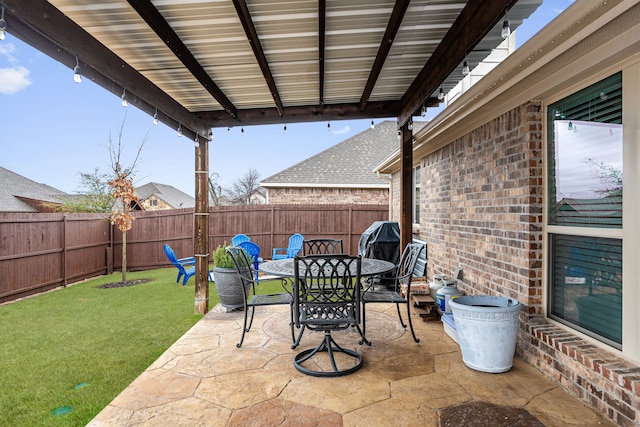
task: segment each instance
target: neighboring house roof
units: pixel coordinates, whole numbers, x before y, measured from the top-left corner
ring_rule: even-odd
[[[558,202],[557,206],[556,215],[557,219],[564,225],[578,225],[599,224],[605,226],[622,226],[622,214],[623,198],[620,191],[616,194],[600,198],[583,199],[573,198],[564,198]]]
[[[38,210],[22,200],[31,200],[39,202],[54,203],[59,204],[68,194],[62,191],[45,184],[41,184],[15,173],[5,168],[0,167],[0,211],[7,212],[38,212]]]
[[[194,198],[172,186],[158,183],[151,182],[149,183],[135,188],[136,194],[139,198],[141,202],[153,196],[154,196],[163,201],[170,206],[174,208],[191,208],[195,207],[195,200]]]
[[[260,186],[267,187],[333,187],[356,188],[388,188],[389,184],[388,180],[381,178],[374,172],[374,168],[381,162],[399,148],[398,133],[396,121],[384,121],[375,125],[374,129],[368,129],[309,158],[263,180]],[[414,122],[414,132],[425,126],[428,122]]]

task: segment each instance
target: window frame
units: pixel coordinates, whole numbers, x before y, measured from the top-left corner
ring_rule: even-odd
[[[555,168],[555,159],[548,158],[554,154],[549,153],[550,145],[550,132],[554,131],[548,127],[554,122],[549,117],[555,104],[583,90],[596,86],[603,81],[623,70],[617,70],[590,82],[586,82],[561,94],[555,99],[543,103],[543,108],[545,148],[544,152],[545,160],[544,178],[545,182],[544,215],[545,262],[544,273],[544,312],[546,317],[552,321],[582,335],[588,339],[611,350],[622,351],[626,346],[627,335],[625,331],[625,325],[630,323],[627,315],[625,317],[625,301],[630,297],[626,295],[625,289],[630,285],[624,286],[628,278],[625,274],[625,254],[627,250],[623,237],[626,226],[625,221],[625,205],[630,195],[623,192],[623,226],[619,228],[603,228],[584,226],[550,224],[551,215],[549,210],[551,186],[550,177],[556,171],[550,171],[549,168]],[[552,281],[554,261],[551,247],[553,236],[561,236],[563,235],[585,237],[608,238],[622,241],[623,262],[622,271],[623,275],[622,308],[622,345],[588,331],[576,324],[551,314],[552,295],[554,290]],[[625,136],[628,132],[625,121],[629,115],[627,103],[625,105],[625,100],[631,98],[626,94],[625,75],[622,71],[621,76],[622,87],[623,169],[623,181],[629,189],[626,178],[628,165],[626,153],[626,147],[629,142]],[[640,109],[635,105],[636,112]]]
[[[420,223],[421,205],[420,205],[422,196],[421,193],[421,174],[422,170],[420,164],[412,169],[412,223],[419,225]]]

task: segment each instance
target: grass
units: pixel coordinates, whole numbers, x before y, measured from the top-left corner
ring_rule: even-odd
[[[121,281],[121,273],[94,279],[49,293],[0,306],[0,426],[84,426],[183,334],[203,316],[194,314],[194,279],[185,287],[175,283],[176,268],[127,273],[127,280],[151,279],[150,282],[127,287],[101,289],[99,285]],[[218,303],[215,287],[210,288],[210,307]]]

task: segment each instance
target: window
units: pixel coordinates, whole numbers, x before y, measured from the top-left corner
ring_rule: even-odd
[[[606,79],[550,105],[547,110],[548,207],[547,223],[549,255],[548,283],[549,287],[548,310],[549,317],[574,328],[618,349],[622,347],[622,171],[623,157],[622,112],[622,75],[618,73]]]
[[[421,169],[419,165],[418,167],[414,168],[413,173],[413,184],[414,191],[413,200],[413,224],[420,224],[420,185]]]

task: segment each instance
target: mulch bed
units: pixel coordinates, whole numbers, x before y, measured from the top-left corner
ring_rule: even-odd
[[[118,282],[110,283],[98,286],[98,288],[102,288],[106,289],[111,288],[118,288],[132,286],[144,283],[150,282],[152,280],[150,279],[139,279],[135,280],[130,280],[122,282]]]

